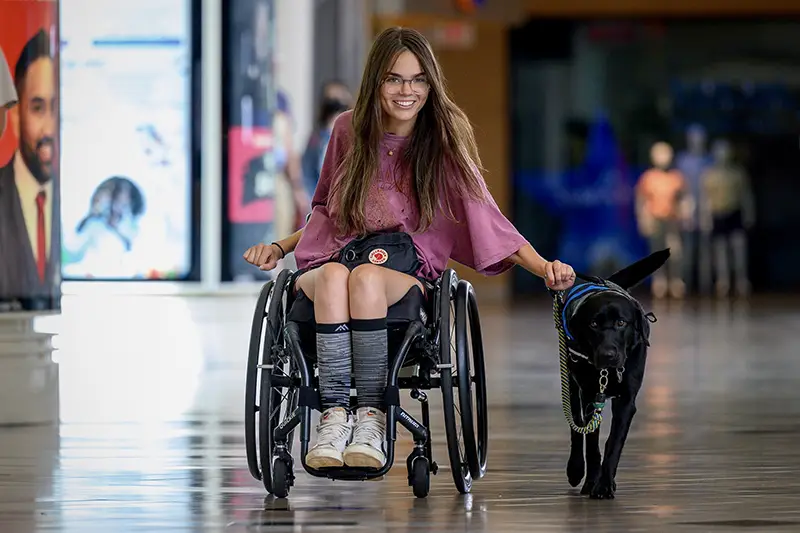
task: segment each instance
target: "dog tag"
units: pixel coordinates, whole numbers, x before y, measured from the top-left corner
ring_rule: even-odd
[[[601,410],[604,408],[606,400],[606,395],[602,393],[598,393],[595,398],[594,404],[594,408],[597,410]]]

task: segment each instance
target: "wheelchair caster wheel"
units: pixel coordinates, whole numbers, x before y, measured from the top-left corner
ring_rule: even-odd
[[[412,462],[410,475],[413,492],[417,498],[426,498],[430,489],[430,472],[428,459],[424,457],[417,457]]]
[[[279,458],[276,458],[273,464],[272,474],[273,476],[272,491],[274,496],[278,498],[286,498],[288,495],[294,478],[291,467],[283,460]]]

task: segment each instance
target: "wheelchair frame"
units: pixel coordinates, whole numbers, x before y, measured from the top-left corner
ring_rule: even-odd
[[[339,480],[365,480],[378,478],[389,472],[394,462],[397,423],[402,424],[413,436],[414,448],[407,459],[408,481],[416,497],[425,498],[430,490],[430,474],[439,471],[433,459],[428,398],[424,391],[442,388],[445,428],[451,473],[457,489],[462,494],[470,492],[473,481],[485,475],[488,449],[488,412],[484,358],[480,323],[474,290],[469,282],[459,279],[453,269],[447,269],[434,285],[432,308],[436,316],[410,322],[395,356],[391,359],[385,396],[387,409],[386,464],[379,470],[353,467],[313,469],[305,463],[311,432],[311,409],[320,410],[317,378],[301,347],[299,324],[285,321],[293,299],[294,274],[288,270],[281,271],[275,280],[265,283],[258,297],[251,332],[245,394],[245,441],[249,471],[254,478],[261,481],[268,492],[278,497],[286,498],[294,481],[292,450],[294,429],[300,425],[301,463],[309,475]],[[410,396],[421,403],[422,423],[415,420],[400,404],[400,390],[410,390]],[[401,368],[413,367],[413,376],[400,377]],[[405,363],[414,350],[410,366]],[[454,342],[455,361],[450,357]]]

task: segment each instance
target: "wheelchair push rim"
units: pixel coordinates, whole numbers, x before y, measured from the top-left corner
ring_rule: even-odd
[[[259,408],[257,401],[258,392],[259,368],[263,363],[262,358],[263,353],[262,346],[269,300],[274,287],[274,281],[270,280],[263,285],[258,297],[255,308],[251,329],[246,377],[245,398],[245,444],[248,468],[251,475],[258,480],[262,479],[257,451],[256,414]]]
[[[251,346],[248,368],[246,392],[246,442],[248,466],[253,477],[261,481],[268,492],[273,493],[273,432],[283,419],[294,411],[299,400],[295,384],[297,371],[286,348],[281,325],[284,321],[286,290],[290,284],[291,271],[285,270],[280,273],[275,281],[266,283],[257,303],[251,334]],[[288,435],[287,448],[291,452],[293,432]],[[274,387],[274,378],[280,378],[284,386]]]
[[[472,477],[475,481],[485,476],[488,454],[488,410],[484,356],[480,323],[474,290],[470,283],[465,280],[460,280],[457,287],[455,311],[456,361],[459,403],[467,460]]]
[[[458,491],[463,494],[470,492],[474,478],[472,471],[481,469],[470,465],[470,456],[478,457],[477,445],[474,436],[475,425],[471,400],[463,404],[470,406],[467,413],[462,409],[462,393],[456,392],[460,373],[469,376],[469,369],[464,367],[464,358],[458,356],[457,344],[460,337],[466,338],[466,333],[461,336],[455,327],[458,323],[457,316],[458,287],[459,283],[456,273],[449,268],[442,277],[439,293],[439,350],[441,387],[443,395],[444,418],[449,460],[454,483]],[[471,398],[471,387],[466,387],[466,393]],[[485,414],[485,408],[474,411]]]

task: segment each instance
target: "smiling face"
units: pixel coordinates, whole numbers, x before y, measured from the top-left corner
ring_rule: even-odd
[[[418,114],[427,101],[429,86],[426,76],[416,56],[408,51],[403,51],[397,57],[379,88],[385,130],[396,135],[408,136],[413,129]]]

